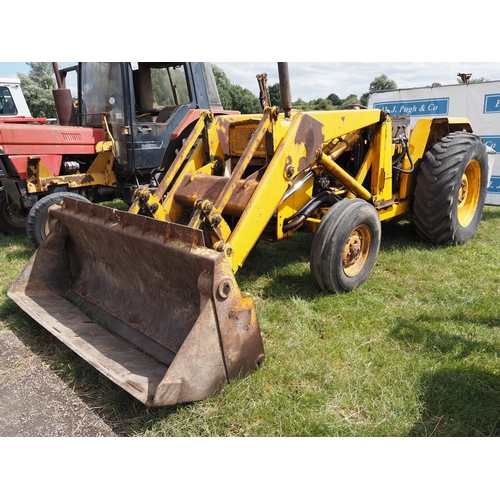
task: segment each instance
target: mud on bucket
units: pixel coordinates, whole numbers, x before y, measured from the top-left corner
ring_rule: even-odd
[[[50,208],[50,232],[17,279],[8,285],[8,296],[35,320],[110,379],[148,406],[166,406],[205,399],[218,392],[227,383],[254,370],[265,357],[253,300],[242,296],[225,255],[205,247],[201,231],[177,224],[165,222],[65,197],[62,205]]]

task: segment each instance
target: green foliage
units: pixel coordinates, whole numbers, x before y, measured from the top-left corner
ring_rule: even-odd
[[[212,64],[212,67],[222,105],[227,110],[235,110],[239,111],[243,114],[261,113],[261,108],[259,100],[250,90],[246,89],[239,85],[233,85],[223,70],[214,64]]]
[[[239,85],[231,85],[229,90],[229,94],[231,101],[231,105],[228,109],[237,110],[244,114],[252,114],[261,112],[261,106],[259,101],[257,97],[250,91],[246,89]]]
[[[384,74],[383,74],[375,78],[370,84],[368,93],[363,94],[360,101],[362,105],[366,106],[367,104],[369,94],[375,92],[385,90],[394,90],[398,88],[396,82],[390,79]]]
[[[56,111],[52,91],[56,86],[52,65],[50,62],[32,62],[27,63],[31,68],[28,74],[18,73],[25,98],[33,117],[48,118],[56,118]]]
[[[331,93],[326,99],[330,101],[333,106],[340,106],[342,105],[342,101],[338,96],[337,94]]]
[[[469,79],[467,83],[479,83],[488,82],[489,80],[484,77],[474,79],[470,78]],[[464,83],[461,78],[457,78],[457,82],[461,84]]]
[[[390,90],[397,89],[397,85],[395,81],[390,79],[384,74],[377,77],[370,83],[369,90],[370,93],[383,90]]]
[[[316,99],[306,102],[299,98],[294,102],[292,104],[294,109],[301,111],[328,110],[342,109],[343,107],[358,101],[358,97],[354,94],[351,94],[344,99],[340,99],[336,94],[331,94],[326,98],[320,98]]]
[[[327,99],[320,98],[316,100],[315,105],[315,109],[318,110],[329,110],[333,109],[332,102]]]
[[[282,109],[281,92],[279,83],[277,83],[272,85],[268,86],[271,104],[273,106],[277,106],[281,111]]]
[[[345,98],[342,102],[341,108],[342,107],[359,102],[358,96],[355,94],[351,94]]]
[[[228,110],[232,109],[232,98],[230,95],[230,91],[231,83],[229,79],[223,70],[216,65],[212,63],[212,68],[221,102],[223,106],[223,108]]]
[[[298,110],[301,111],[307,110],[310,109],[307,102],[303,101],[303,99],[299,98],[294,102],[292,104],[293,108]]]

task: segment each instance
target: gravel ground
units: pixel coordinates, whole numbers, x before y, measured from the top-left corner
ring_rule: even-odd
[[[95,413],[55,374],[46,369],[38,356],[29,350],[11,330],[0,330],[0,437],[108,437],[116,435],[108,425]]]

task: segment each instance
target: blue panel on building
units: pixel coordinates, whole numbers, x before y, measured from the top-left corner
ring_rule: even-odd
[[[496,135],[489,136],[485,136],[481,135],[481,138],[485,144],[493,149],[496,153],[500,153],[500,136]]]
[[[499,113],[500,111],[500,94],[486,94],[484,100],[484,106],[483,113]]]
[[[381,109],[386,109],[391,115],[406,114],[414,116],[447,116],[449,109],[449,98],[439,98],[434,99],[422,99],[414,100],[394,101],[374,103],[374,108]]]
[[[493,176],[492,174],[490,181],[487,191],[488,191],[488,193],[500,194],[500,176]]]

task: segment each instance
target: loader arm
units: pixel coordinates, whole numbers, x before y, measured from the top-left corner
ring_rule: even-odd
[[[358,138],[359,130],[380,123],[381,117],[380,109],[357,113],[353,111],[296,113],[289,119],[277,114],[276,108],[266,108],[262,115],[251,116],[215,117],[204,113],[155,193],[143,193],[142,210],[138,204],[131,207],[133,212],[153,216],[161,220],[177,222],[186,209],[193,209],[187,226],[204,231],[206,247],[225,252],[234,273],[240,268],[280,205],[285,195],[299,175],[316,165],[331,166],[333,160],[318,153],[322,151],[332,154],[334,140],[344,142]],[[369,156],[372,169],[372,185],[378,188],[379,183],[385,190],[380,198],[389,197],[387,183],[391,149],[387,144],[388,131],[384,131]],[[329,172],[367,200],[372,198],[369,192],[355,179],[337,166]],[[252,165],[260,159],[263,163],[262,168],[252,172]],[[278,239],[286,236],[286,232],[278,228]],[[230,172],[222,173],[227,163],[231,163]],[[241,137],[247,138],[241,146]]]
[[[239,269],[258,240],[296,175],[304,170],[315,161],[315,154],[316,148],[321,146],[325,139],[322,123],[307,114],[296,114],[291,121],[282,120],[275,132],[280,138],[279,143],[269,164],[266,169],[236,226],[228,239],[232,252],[230,256],[234,273]]]

